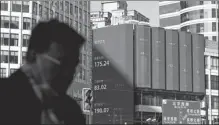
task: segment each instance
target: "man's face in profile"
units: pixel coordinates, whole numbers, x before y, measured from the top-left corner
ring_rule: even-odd
[[[46,79],[56,91],[60,91],[62,92],[66,91],[66,90],[71,83],[71,80],[72,82],[75,71],[75,70],[79,62],[79,47],[77,51],[77,49],[71,48],[75,51],[69,51],[68,53],[64,53],[63,47],[60,44],[54,43],[50,46],[48,53],[47,51],[46,55],[45,53],[41,59],[43,63],[43,75],[44,75]]]

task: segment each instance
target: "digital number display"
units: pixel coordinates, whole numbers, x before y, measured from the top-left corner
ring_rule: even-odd
[[[105,44],[105,40],[97,40],[93,42],[95,43],[93,44]]]
[[[95,113],[99,114],[104,113],[108,113],[109,112],[109,108],[96,108],[94,109]]]
[[[97,61],[95,62],[94,63],[94,67],[98,68],[99,67],[105,67],[110,65],[110,62],[108,61]]]
[[[107,89],[107,85],[105,84],[101,84],[103,85],[94,85],[94,91],[102,90],[106,90]]]

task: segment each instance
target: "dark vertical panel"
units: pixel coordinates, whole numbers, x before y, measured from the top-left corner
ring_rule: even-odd
[[[150,27],[139,25],[137,25],[136,28],[135,33],[136,31],[135,38],[135,74],[135,83],[136,87],[141,88],[151,88],[151,36]]]
[[[157,27],[153,27],[152,29],[151,27],[152,33],[152,88],[155,89],[165,89],[165,56],[165,30],[163,28]]]
[[[93,49],[93,74],[92,72],[93,82],[92,87],[94,91],[94,124],[112,124],[115,119],[122,117],[122,122],[126,121],[128,124],[132,124],[134,111],[134,104],[133,81],[133,25],[129,24],[120,25],[96,29],[94,30]],[[109,111],[100,113],[99,109],[105,110],[102,108],[109,108]],[[121,117],[112,118],[116,115]]]
[[[179,90],[179,38],[178,31],[174,30],[166,30],[166,89],[169,90]]]
[[[193,92],[198,92],[205,93],[205,68],[204,61],[205,63],[204,58],[204,52],[205,48],[204,47],[205,39],[203,35],[197,34],[193,34],[192,37],[193,56]]]
[[[187,32],[179,32],[179,42],[180,46],[179,50],[180,48],[179,54],[180,52],[180,91],[187,91],[192,92],[193,88],[192,87],[192,52],[191,41],[192,37],[191,39],[191,34]]]

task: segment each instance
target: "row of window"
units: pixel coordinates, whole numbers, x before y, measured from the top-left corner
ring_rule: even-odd
[[[158,106],[162,106],[162,100],[165,99],[169,99],[184,100],[196,101],[200,99],[199,98],[198,96],[189,95],[177,94],[176,95],[169,93],[170,94],[166,93],[150,92],[142,93],[142,97],[141,96],[140,92],[137,92],[136,95],[136,99],[135,101],[136,105],[141,105],[139,104],[143,105]],[[141,103],[141,98],[142,98],[142,102]]]
[[[205,32],[205,26],[207,25],[211,25],[211,30],[212,32],[216,32],[217,30],[217,26],[216,22],[211,22],[213,23],[200,23],[191,25],[185,26],[181,28],[181,31],[184,31],[194,33],[201,33]]]
[[[18,34],[10,33],[12,34],[6,33],[1,33],[1,45],[4,46],[18,46],[19,35]],[[28,47],[28,44],[30,35],[24,34],[23,35],[22,46],[24,47]]]
[[[219,88],[219,76],[211,75],[211,89],[216,90],[218,90]],[[205,80],[206,85],[206,89],[209,89],[209,83],[208,85],[209,80],[208,82],[209,78],[208,80],[208,75],[205,75],[205,78],[206,82]]]
[[[204,13],[204,9],[200,9],[202,10],[197,10],[188,12],[181,14],[181,23],[188,21],[199,19],[204,19],[202,18],[207,17],[209,16],[205,15],[209,13]],[[212,12],[212,16],[210,17],[215,18],[216,18],[216,14],[218,19],[219,15],[216,13],[218,13],[214,7],[211,11]]]
[[[6,68],[0,68],[0,78],[6,78],[7,77]],[[12,74],[18,69],[13,68],[10,68],[10,74]]]
[[[15,12],[20,12],[29,13],[29,2],[27,1],[12,1],[12,11]],[[9,4],[8,1],[1,1],[1,10],[4,11],[8,11],[9,7],[8,8]]]
[[[8,28],[15,29],[19,29],[19,17],[12,16],[10,17],[11,16],[6,16],[2,15],[1,18],[1,28]],[[69,18],[67,16],[65,19],[67,24],[68,23],[71,27],[75,26],[76,29],[78,29],[78,31],[82,33],[83,32],[85,36],[87,36],[88,28],[88,26],[84,26],[84,29],[82,23],[77,22],[79,21],[74,21],[74,25],[73,23],[73,21],[71,18],[69,22]],[[32,18],[32,21],[31,18],[25,17],[23,17],[23,29],[25,30],[29,30],[33,29],[31,27],[34,27],[37,23],[36,19]],[[32,26],[31,25],[32,23]]]
[[[212,109],[219,109],[219,96],[211,96],[211,105]],[[209,96],[206,96],[206,100],[208,103],[209,97]]]
[[[211,57],[211,62],[210,60],[211,64],[210,65],[212,70],[219,70],[219,57]],[[209,65],[208,58],[209,57],[205,56],[205,68],[207,69]]]
[[[63,10],[63,8],[65,8],[65,13],[67,13],[64,15],[68,15],[70,12],[70,15],[74,16],[75,13],[75,17],[77,20],[78,16],[80,20],[84,19],[84,22],[87,22],[88,20],[88,16],[90,16],[90,13],[85,10],[84,9],[84,13],[81,12],[83,12],[82,9],[75,5],[75,6],[71,3],[70,3],[67,1],[65,1],[65,7],[64,7],[63,3],[64,1],[57,1],[55,2],[51,1],[50,9],[49,6],[44,8],[44,9],[43,11],[42,5],[37,3],[38,2],[33,2],[33,14],[41,16],[42,17],[43,15],[45,19],[53,18],[55,15],[55,17],[60,19],[61,21],[65,20],[62,18],[64,17],[63,14],[58,15],[60,14],[57,12],[59,9]],[[55,5],[56,11],[55,13],[52,9],[53,4],[54,5]],[[86,2],[88,1],[83,1]],[[38,10],[39,7],[39,12]],[[74,14],[73,12],[74,10]],[[69,18],[68,16],[67,18]],[[68,22],[68,19],[67,20]]]
[[[19,17],[13,16],[9,16],[1,15],[1,28],[8,28],[15,29],[19,29]],[[35,26],[37,22],[36,19],[32,18],[32,19],[27,17],[23,17],[23,29],[26,30],[31,30],[31,23],[33,28]]]
[[[18,64],[18,51],[11,51],[5,50],[1,50],[1,63],[9,63],[10,62],[12,64]]]

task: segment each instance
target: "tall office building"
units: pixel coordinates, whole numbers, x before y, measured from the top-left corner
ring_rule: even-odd
[[[99,11],[91,12],[91,17],[92,25],[93,29],[98,28],[100,28],[106,26],[124,24],[134,24],[149,25],[149,19],[139,12],[135,10],[128,10],[127,7],[128,6],[127,2],[123,1],[103,1],[105,2],[101,2],[101,10]]]
[[[206,84],[206,100],[208,105],[209,113],[208,111],[209,118],[209,122],[210,120],[212,124],[216,124],[216,122],[219,122],[219,111],[218,113],[219,105],[219,77],[218,73],[219,67],[219,61],[218,46],[218,42],[212,41],[207,40],[206,42],[205,55],[205,70],[206,76],[205,74]]]
[[[205,37],[210,40],[218,41],[218,20],[219,16],[218,5],[219,1],[161,1],[163,2],[159,2],[160,22],[160,26],[165,28],[168,29],[175,29],[188,32],[204,34]]]
[[[25,57],[28,45],[28,40],[31,34],[31,30],[39,21],[48,20],[51,18],[56,18],[63,22],[64,22],[75,28],[75,29],[87,39],[87,41],[81,50],[80,57],[80,61],[78,74],[76,75],[75,80],[72,85],[69,89],[68,94],[81,98],[81,89],[83,88],[90,87],[91,83],[91,51],[91,42],[90,33],[91,29],[90,24],[90,1],[61,0],[63,1],[1,1],[1,38],[0,51],[1,49],[0,77],[7,77],[15,71],[21,66],[25,63]]]

